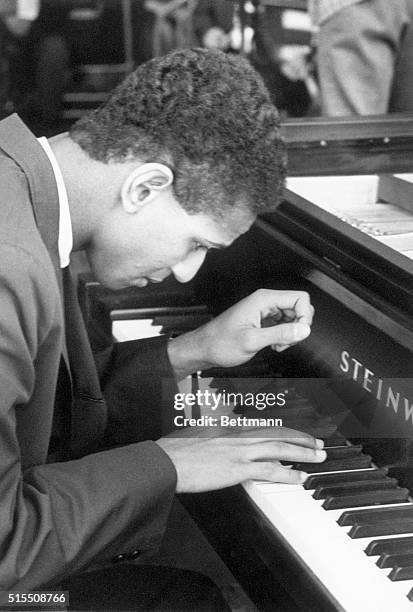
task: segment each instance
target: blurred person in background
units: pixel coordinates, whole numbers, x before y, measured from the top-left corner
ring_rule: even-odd
[[[0,117],[3,117],[13,110],[13,104],[19,84],[16,78],[16,61],[19,57],[19,48],[20,40],[26,36],[30,30],[33,21],[38,15],[40,7],[40,0],[0,0]]]
[[[236,4],[235,0],[198,0],[196,8],[194,12],[194,31],[197,43],[201,46],[212,49],[215,48],[224,51],[230,50],[231,44],[231,40],[230,33],[233,27],[235,8]]]
[[[321,94],[321,103],[322,113],[328,116],[382,114],[391,111],[413,111],[413,0],[319,0],[309,0],[309,9],[314,25],[318,27],[317,42],[317,69]]]
[[[175,49],[183,48],[187,48],[195,45],[194,31],[192,17],[197,4],[197,0],[145,0],[144,4],[144,8],[153,14],[152,41],[152,56],[155,57],[163,55]]]
[[[23,3],[15,2],[15,10],[3,15],[1,19],[1,36],[6,52],[5,58],[6,66],[3,73],[7,79],[7,102],[4,115],[16,109],[28,120],[45,127],[56,121],[60,109],[62,94],[70,79],[70,51],[67,34],[67,16],[70,9],[70,2],[54,2],[50,0],[27,0]]]
[[[230,38],[229,34],[232,28],[236,3],[236,0],[135,0],[131,6],[132,12],[134,59],[137,65],[173,49],[200,46],[208,48],[215,48],[225,51],[230,48]]]
[[[318,102],[318,90],[313,73],[313,65],[310,47],[302,44],[287,44],[282,40],[284,36],[281,11],[279,7],[273,6],[267,6],[259,1],[255,0],[255,10],[253,14],[253,26],[254,32],[253,47],[250,57],[251,62],[256,70],[260,73],[272,97],[274,103],[283,115],[297,117],[317,114]]]

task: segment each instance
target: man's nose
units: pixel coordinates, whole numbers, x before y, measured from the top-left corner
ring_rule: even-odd
[[[207,250],[205,249],[199,249],[192,252],[183,260],[175,265],[171,269],[173,274],[177,280],[177,281],[182,283],[189,282],[196,274],[203,263],[206,256]]]

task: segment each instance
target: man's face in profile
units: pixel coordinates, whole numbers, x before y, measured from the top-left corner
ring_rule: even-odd
[[[241,207],[229,210],[221,220],[205,213],[189,214],[178,204],[171,189],[140,209],[136,214],[128,214],[119,206],[112,209],[104,218],[95,232],[87,253],[92,270],[97,280],[112,289],[119,289],[131,286],[144,287],[150,282],[159,283],[172,274],[180,282],[187,282],[193,278],[201,266],[209,249],[229,246],[234,240],[249,229],[256,217],[253,213]]]

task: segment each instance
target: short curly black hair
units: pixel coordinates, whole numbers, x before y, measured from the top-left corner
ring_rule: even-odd
[[[242,205],[248,207],[254,214],[272,209],[278,202],[286,171],[286,156],[284,144],[280,136],[278,114],[260,77],[245,59],[218,51],[198,48],[176,51],[142,64],[119,85],[104,104],[75,123],[69,134],[91,158],[107,163],[124,161],[136,158],[146,162],[160,162],[168,164],[174,172],[174,193],[181,206],[189,213],[205,212],[219,218],[231,207]]]

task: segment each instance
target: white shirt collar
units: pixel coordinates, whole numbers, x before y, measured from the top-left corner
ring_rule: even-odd
[[[55,156],[46,137],[42,137],[37,140],[44,150],[50,161],[52,167],[56,182],[58,194],[59,208],[59,225],[58,246],[60,262],[60,267],[63,268],[68,266],[70,262],[70,256],[73,246],[73,238],[69,204],[67,193],[62,174]]]

